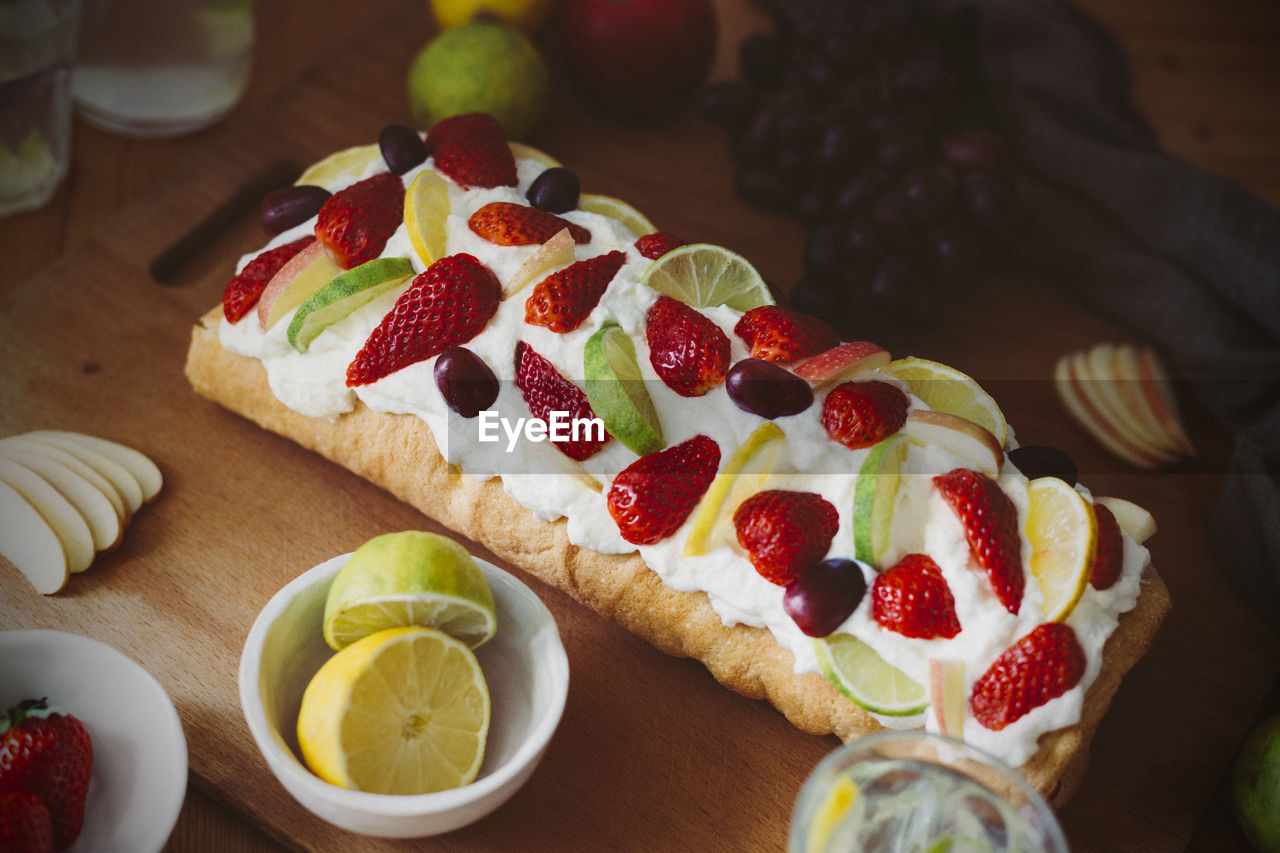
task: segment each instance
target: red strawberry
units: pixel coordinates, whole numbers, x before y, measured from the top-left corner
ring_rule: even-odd
[[[838,529],[839,519],[837,509],[818,494],[785,490],[766,490],[755,494],[743,501],[735,512],[733,518],[739,544],[746,550],[754,568],[770,582],[784,586],[795,580],[808,567],[818,562],[825,556]]]
[[[253,308],[272,277],[292,258],[316,239],[311,235],[263,252],[248,263],[226,286],[222,299],[224,314],[229,322],[237,322]]]
[[[876,380],[842,383],[828,393],[823,402],[821,422],[830,438],[851,449],[868,447],[899,431],[905,423],[910,400],[896,385]]]
[[[940,568],[932,558],[923,554],[909,554],[877,577],[872,587],[872,614],[875,621],[883,627],[908,637],[927,639],[955,637],[961,630],[955,608],[954,599]]]
[[[992,478],[979,472],[965,468],[959,468],[933,478],[934,485],[961,522],[972,554],[985,573],[999,601],[1013,615],[1019,612],[1025,583],[1017,510],[1012,501]]]
[[[50,853],[54,850],[52,822],[48,807],[37,794],[14,788],[0,790],[0,851],[7,853]]]
[[[584,392],[571,382],[563,378],[549,361],[538,354],[527,344],[522,341],[517,344],[515,354],[516,382],[533,416],[550,423],[553,412],[567,412],[570,421],[594,419],[595,415]],[[593,429],[586,431],[587,435],[565,441],[553,440],[553,444],[570,458],[581,461],[593,455],[611,439],[601,426],[598,433]]]
[[[662,296],[648,309],[646,335],[652,367],[668,387],[685,397],[701,396],[725,380],[730,358],[731,341],[718,326],[695,309],[668,296]]]
[[[685,245],[685,241],[664,232],[654,232],[638,238],[634,244],[638,252],[645,258],[655,260],[670,251],[681,246]]]
[[[501,186],[516,186],[518,182],[516,163],[501,126],[494,117],[486,113],[469,113],[445,118],[435,124],[428,132],[425,143],[428,153],[433,156],[435,169],[450,178],[464,189],[474,187],[491,188]]]
[[[71,715],[58,712],[42,700],[25,700],[9,710],[7,727],[0,736],[0,788],[17,787],[37,795],[47,807],[52,823],[54,848],[59,849],[69,846],[79,836],[83,824],[85,800],[92,770],[93,750],[89,734],[79,719]]]
[[[1085,655],[1072,628],[1064,623],[1046,623],[1037,627],[1003,652],[975,684],[970,699],[970,707],[977,721],[987,728],[998,732],[1030,711],[1065,693],[1079,683],[1085,668]]]
[[[330,196],[319,211],[315,233],[343,269],[350,269],[379,256],[390,237],[402,223],[405,191],[401,177],[390,173],[381,173],[356,183]]]
[[[773,305],[765,305],[747,311],[735,325],[734,332],[750,346],[752,357],[777,362],[787,362],[800,358],[816,355],[840,344],[838,333],[826,322],[816,317]]]
[[[469,227],[476,234],[492,243],[505,246],[522,245],[540,245],[563,229],[568,228],[575,242],[579,244],[590,242],[591,236],[589,231],[556,215],[531,206],[508,202],[491,202],[478,209],[468,220]]]
[[[606,254],[577,262],[548,276],[535,286],[526,303],[525,323],[544,326],[556,332],[569,332],[577,328],[596,306],[608,285],[626,260],[626,255],[620,251],[612,251]]]
[[[501,298],[501,285],[492,271],[471,255],[461,253],[442,258],[417,277],[371,334],[347,369],[347,385],[353,387],[370,383],[414,363],[430,358],[477,335],[497,311]]]
[[[1090,580],[1091,585],[1100,590],[1108,589],[1118,580],[1123,566],[1124,548],[1121,530],[1113,513],[1104,504],[1094,503],[1093,505],[1097,526],[1096,550]]]
[[[614,480],[607,497],[607,506],[624,539],[631,543],[642,545],[652,544],[670,536],[683,524],[715,477],[720,459],[720,448],[714,440],[704,435],[698,435],[680,444],[639,458],[619,474]]]

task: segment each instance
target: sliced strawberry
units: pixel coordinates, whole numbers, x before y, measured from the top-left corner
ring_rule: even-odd
[[[730,340],[718,326],[695,309],[671,297],[661,296],[650,308],[646,317],[646,336],[653,368],[668,387],[685,397],[701,396],[725,380],[729,364],[731,345]]]
[[[774,305],[765,305],[747,311],[735,325],[734,332],[750,346],[752,357],[777,362],[785,362],[816,355],[840,344],[839,335],[829,324],[819,318]]]
[[[319,211],[314,233],[342,268],[349,269],[378,257],[385,247],[387,241],[402,222],[405,191],[401,177],[390,173],[381,173],[356,183],[330,196]]]
[[[589,243],[592,237],[589,231],[556,215],[531,206],[508,202],[491,202],[478,209],[468,220],[469,227],[476,234],[492,243],[505,246],[524,245],[540,245],[566,227],[577,244]]]
[[[998,599],[1008,612],[1015,615],[1019,612],[1025,584],[1017,510],[1012,501],[992,478],[980,472],[965,468],[959,468],[933,478],[934,486],[962,523],[972,555],[985,573]]]
[[[415,279],[372,333],[347,369],[346,385],[353,387],[370,383],[414,363],[433,357],[453,346],[467,342],[481,331],[496,312],[501,300],[501,286],[493,272],[470,254],[456,254],[439,259]]]
[[[842,383],[828,393],[823,402],[821,422],[830,438],[851,449],[858,449],[871,446],[901,430],[906,421],[910,400],[896,385],[876,380]]]
[[[0,851],[7,853],[50,853],[54,850],[52,821],[48,807],[37,794],[16,788],[0,789]]]
[[[987,728],[998,732],[1032,710],[1065,693],[1079,683],[1085,670],[1085,655],[1072,628],[1064,623],[1048,623],[1038,626],[1003,652],[975,684],[970,699],[970,707],[977,721]]]
[[[92,770],[93,748],[89,734],[79,719],[72,715],[59,712],[42,700],[25,700],[9,710],[6,728],[0,736],[0,787],[17,787],[37,795],[47,807],[51,820],[54,849],[62,849],[72,844],[80,834],[83,824],[85,802]]]
[[[685,245],[685,241],[664,232],[654,232],[638,238],[634,244],[638,252],[644,257],[652,260],[656,260],[675,248]]]
[[[1097,527],[1096,550],[1090,580],[1091,585],[1100,590],[1108,589],[1118,580],[1123,566],[1124,546],[1120,527],[1113,513],[1105,505],[1095,502],[1093,506]]]
[[[517,345],[515,352],[516,383],[533,416],[550,423],[553,412],[567,413],[570,421],[583,421],[594,419],[595,415],[583,391],[560,375],[552,363],[537,353],[522,340]],[[601,428],[603,439],[597,438],[600,433],[590,430],[576,440],[552,440],[553,445],[570,458],[581,461],[593,455],[612,438]]]
[[[595,308],[607,287],[627,259],[622,251],[612,251],[606,254],[576,262],[548,276],[535,286],[526,303],[525,323],[544,326],[556,332],[569,332],[577,328]]]
[[[715,477],[720,462],[720,448],[714,440],[704,435],[699,435],[682,443],[639,458],[619,474],[614,480],[607,497],[607,506],[624,539],[631,543],[642,545],[652,544],[670,536],[678,530],[697,504]]]
[[[956,613],[954,599],[940,568],[932,558],[923,554],[909,554],[877,577],[872,586],[872,615],[875,621],[883,627],[908,637],[925,639],[952,638],[960,633],[961,627]]]
[[[755,494],[743,501],[734,513],[733,520],[739,544],[745,549],[754,568],[770,582],[785,586],[798,578],[806,569],[820,561],[825,556],[838,529],[839,518],[837,509],[819,494],[786,490],[766,490]]]
[[[291,259],[315,240],[314,236],[307,236],[300,239],[263,252],[250,261],[226,286],[222,299],[224,315],[229,322],[237,322],[254,307],[271,278]]]
[[[426,136],[425,147],[434,160],[435,169],[450,178],[465,190],[474,187],[489,188],[518,185],[516,161],[500,124],[493,116],[486,113],[469,113],[445,118],[433,125]]]

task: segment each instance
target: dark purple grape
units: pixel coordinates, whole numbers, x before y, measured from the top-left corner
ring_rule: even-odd
[[[262,226],[268,233],[277,234],[302,223],[316,215],[330,195],[329,191],[318,186],[308,185],[300,185],[281,188],[266,194],[260,205],[260,221]]]
[[[948,162],[965,169],[993,170],[1003,161],[1003,144],[999,136],[987,129],[976,128],[951,133],[943,137],[938,143],[940,153]]]
[[[414,129],[400,124],[391,124],[384,127],[379,136],[379,147],[384,160],[392,173],[401,175],[425,161],[428,156],[424,141]]]
[[[1078,469],[1073,457],[1061,450],[1050,446],[1028,445],[1011,450],[1008,455],[1011,462],[1030,480],[1048,476],[1060,479],[1074,487],[1078,477]]]
[[[884,138],[877,152],[877,159],[881,167],[893,170],[903,170],[922,162],[928,155],[928,147],[921,137],[913,135],[895,135]]]
[[[735,187],[738,192],[747,202],[767,211],[778,213],[788,213],[794,208],[796,201],[796,193],[792,182],[784,175],[776,170],[761,166],[738,169],[735,178]]]
[[[751,83],[762,89],[774,88],[780,83],[785,66],[785,58],[780,38],[770,33],[758,32],[747,36],[742,42],[739,49],[740,65],[743,77]]]
[[[730,398],[740,409],[767,419],[771,419],[800,413],[812,405],[814,398],[812,389],[809,383],[777,364],[760,359],[748,358],[737,362],[728,372],[726,379],[726,389]]]
[[[460,346],[455,346],[440,354],[435,364],[433,373],[436,384],[449,408],[464,418],[473,418],[493,404],[499,394],[499,383],[493,372],[481,358],[470,350]]]
[[[838,190],[835,200],[835,207],[840,213],[849,214],[861,212],[871,204],[885,188],[886,178],[883,172],[873,169],[866,169],[855,174]]]
[[[953,224],[935,227],[932,245],[940,273],[947,275],[969,272],[973,270],[982,257],[981,243],[973,229],[962,224]]]
[[[548,212],[558,214],[577,209],[580,193],[580,180],[575,173],[565,167],[552,167],[543,171],[531,184],[526,196],[532,206]]]
[[[951,169],[944,166],[926,166],[912,171],[904,179],[903,190],[911,209],[912,217],[919,219],[934,219],[954,206],[959,186],[959,181]]]
[[[783,608],[804,634],[813,637],[825,637],[832,633],[855,611],[865,595],[867,586],[862,564],[853,560],[832,557],[802,571],[797,579],[787,586],[783,600]]]
[[[965,174],[962,179],[962,194],[965,206],[972,215],[980,220],[993,221],[1002,217],[1008,206],[1008,191],[994,175],[985,171],[973,171]]]

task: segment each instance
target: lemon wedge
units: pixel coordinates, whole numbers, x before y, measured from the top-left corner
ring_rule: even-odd
[[[1090,504],[1082,495],[1064,481],[1054,477],[1042,477],[1031,481],[1028,487],[1029,507],[1026,523],[1026,532],[1033,549],[1030,561],[1030,571],[1037,580],[1043,595],[1042,612],[1046,621],[1063,621],[1071,613],[1088,583],[1096,544],[1096,521]]]
[[[614,197],[600,194],[582,194],[579,199],[579,209],[588,212],[603,215],[619,221],[634,233],[637,237],[656,232],[657,228],[645,215],[628,203]]]
[[[377,143],[352,147],[334,153],[308,167],[296,181],[294,185],[312,185],[335,191],[360,179],[374,161],[381,158],[381,149]]]
[[[742,501],[762,488],[765,481],[773,471],[785,442],[785,433],[772,422],[766,422],[753,431],[748,437],[728,458],[691,516],[691,529],[685,544],[684,556],[701,556],[727,539],[736,542],[736,537],[730,539],[728,533],[732,528],[732,515]]]

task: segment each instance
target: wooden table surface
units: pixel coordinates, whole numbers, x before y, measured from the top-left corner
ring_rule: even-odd
[[[1234,178],[1274,205],[1280,205],[1280,29],[1280,14],[1270,0],[1223,0],[1210,4],[1194,0],[1079,0],[1117,35],[1131,57],[1136,98],[1171,152],[1208,169]],[[164,141],[136,141],[109,135],[77,121],[74,129],[73,160],[69,179],[45,208],[0,220],[0,298],[53,262],[123,205],[145,196],[225,134],[244,130],[256,110],[281,95],[299,76],[345,42],[349,26],[342,16],[348,5],[336,0],[276,0],[257,4],[257,38],[253,79],[243,104],[219,126],[191,137]],[[282,849],[238,814],[192,786],[168,848],[173,851],[275,851]],[[1228,799],[1220,793],[1200,820],[1189,850],[1246,850],[1231,820]],[[406,23],[427,36],[430,25],[424,5],[421,19]],[[726,74],[733,66],[727,51],[718,61],[716,74]],[[368,0],[361,6],[375,13],[387,0]],[[1259,713],[1278,704],[1275,690]]]

